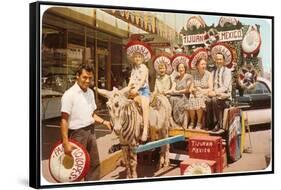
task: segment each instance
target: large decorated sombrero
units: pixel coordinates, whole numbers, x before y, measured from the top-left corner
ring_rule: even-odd
[[[79,181],[87,174],[90,164],[90,157],[84,146],[77,142],[73,140],[69,140],[70,144],[76,148],[71,152],[71,156],[67,155],[64,153],[64,149],[61,141],[57,142],[52,149],[49,161],[49,169],[52,176],[57,182],[68,182]]]
[[[198,175],[211,174],[212,172],[212,171],[209,165],[208,164],[203,162],[204,163],[194,163],[188,166],[184,172],[184,175],[190,176],[194,175]]]
[[[191,30],[195,28],[195,29],[204,28],[205,28],[206,24],[202,17],[200,16],[194,16],[190,17],[187,21],[187,26],[186,24],[187,29]]]
[[[150,60],[152,56],[152,51],[148,44],[145,43],[140,41],[134,40],[135,41],[130,41],[126,46],[126,52],[128,57],[131,58],[132,58],[134,53],[139,53],[143,55],[144,57],[144,61],[146,62]]]
[[[197,67],[195,66],[198,60],[202,58],[206,60],[208,60],[208,53],[206,49],[202,48],[201,48],[197,50],[191,55],[189,63],[189,65],[191,69],[195,69]]]
[[[158,68],[159,64],[165,64],[167,69],[166,73],[169,74],[171,74],[173,71],[173,69],[171,65],[171,61],[170,57],[169,57],[165,55],[160,55],[156,57],[155,56],[153,63],[155,69],[157,73],[159,73],[159,69]]]
[[[171,62],[172,62],[172,66],[174,70],[177,70],[177,65],[181,63],[185,64],[188,68],[189,64],[189,61],[190,59],[187,55],[183,54],[178,54],[174,55]]]
[[[215,57],[217,53],[222,53],[220,54],[224,55],[225,61],[225,66],[230,67],[232,66],[233,59],[234,57],[233,58],[233,53],[231,49],[228,45],[224,43],[219,42],[217,43],[213,45],[212,44],[211,51],[211,55],[214,61],[215,59]]]
[[[248,56],[258,54],[258,53],[260,49],[261,43],[261,38],[260,34],[255,26],[251,26],[246,33],[242,41],[242,47],[243,53],[247,55]]]

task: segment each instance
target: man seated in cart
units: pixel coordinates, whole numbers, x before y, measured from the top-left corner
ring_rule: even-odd
[[[213,131],[214,132],[218,131],[223,128],[223,113],[225,108],[229,107],[231,99],[232,83],[232,75],[231,70],[226,67],[225,64],[225,55],[221,52],[217,52],[214,56],[214,61],[216,65],[216,69],[212,72],[213,78],[213,90],[208,93],[209,98],[208,98],[206,102],[207,122],[208,129]]]

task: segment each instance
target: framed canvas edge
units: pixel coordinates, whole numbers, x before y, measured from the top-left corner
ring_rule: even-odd
[[[127,183],[150,182],[178,180],[198,179],[205,178],[227,177],[253,175],[275,174],[275,153],[274,141],[275,136],[274,129],[274,96],[275,92],[274,73],[274,55],[275,51],[274,47],[275,23],[274,16],[266,15],[255,15],[231,13],[215,12],[180,10],[163,9],[142,7],[132,7],[108,5],[83,4],[77,3],[53,2],[45,1],[38,1],[29,4],[29,51],[30,49],[29,58],[30,61],[29,66],[29,134],[29,183],[30,187],[39,188],[73,187],[95,185],[118,184]],[[272,120],[271,126],[272,134],[271,170],[267,171],[256,171],[250,172],[246,171],[242,173],[229,173],[212,175],[196,176],[186,177],[188,176],[163,177],[139,179],[121,180],[115,181],[87,182],[67,184],[61,184],[41,185],[41,171],[40,148],[41,144],[40,135],[40,67],[40,5],[66,6],[83,7],[117,9],[131,10],[150,11],[161,12],[178,13],[197,14],[217,16],[227,16],[242,17],[266,19],[270,19],[272,32],[271,37],[272,51],[271,55],[272,63]]]

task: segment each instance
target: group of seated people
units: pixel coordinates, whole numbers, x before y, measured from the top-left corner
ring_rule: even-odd
[[[216,64],[216,68],[211,72],[207,71],[207,60],[203,58],[200,58],[195,61],[195,71],[190,74],[188,72],[186,61],[184,62],[179,61],[177,64],[172,63],[175,67],[175,71],[169,76],[166,71],[168,65],[164,62],[160,61],[156,70],[158,75],[156,81],[153,94],[152,95],[162,94],[167,96],[171,104],[172,110],[172,117],[176,123],[186,129],[203,129],[203,117],[205,111],[205,129],[215,131],[219,131],[223,126],[223,115],[224,109],[228,106],[231,99],[232,83],[232,77],[231,70],[225,66],[225,58],[222,52],[218,52],[214,57],[214,63]],[[149,74],[147,66],[145,64],[152,58],[152,52],[148,45],[143,42],[137,41],[132,41],[127,44],[127,56],[132,65],[132,69],[128,85],[130,97],[140,104],[143,111],[143,131],[141,139],[144,143],[147,139],[148,130],[149,104],[151,94],[149,84]]]
[[[158,64],[158,73],[153,94],[163,94],[167,96],[172,106],[172,115],[175,122],[179,125],[186,129],[191,129],[210,130],[215,132],[223,128],[223,110],[228,107],[231,99],[232,79],[231,70],[225,67],[225,59],[223,53],[217,53],[214,60],[216,67],[211,73],[207,69],[207,60],[203,58],[198,59],[195,65],[197,69],[192,74],[188,74],[187,64],[179,63],[176,67],[177,75],[174,77],[166,73],[167,67],[166,63]]]

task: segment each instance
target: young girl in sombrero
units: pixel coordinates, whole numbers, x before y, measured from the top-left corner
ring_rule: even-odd
[[[173,82],[171,76],[169,75],[172,72],[171,61],[169,57],[164,55],[158,55],[154,60],[154,67],[157,73],[157,77],[155,83],[154,92],[152,93],[157,94],[162,94],[166,95],[166,91],[167,92],[172,88]]]
[[[148,78],[149,73],[147,67],[144,63],[149,61],[151,58],[152,51],[148,45],[140,41],[132,41],[127,44],[127,55],[129,59],[132,63],[132,69],[130,78],[128,86],[130,88],[129,95],[131,97],[137,102],[140,103],[143,111],[143,122],[144,126],[142,135],[141,139],[143,142],[147,141],[148,131],[149,104],[150,98],[150,92]]]

